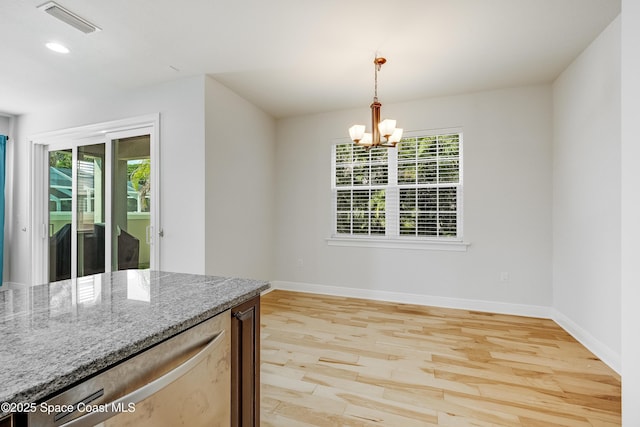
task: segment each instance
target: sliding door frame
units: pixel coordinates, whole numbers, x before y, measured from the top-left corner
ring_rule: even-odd
[[[49,221],[48,162],[49,151],[63,148],[73,148],[74,164],[77,159],[77,147],[90,144],[105,143],[106,167],[109,172],[112,167],[112,141],[116,139],[146,135],[150,136],[151,186],[153,193],[151,200],[151,228],[150,269],[160,269],[160,238],[162,234],[160,218],[160,155],[159,144],[160,114],[152,114],[138,117],[38,134],[29,138],[31,145],[31,204],[32,284],[49,283],[49,244],[48,225]],[[107,179],[105,190],[105,230],[111,230],[112,216],[111,202],[112,198],[111,179]],[[72,233],[72,261],[71,278],[77,277],[77,261],[76,257],[77,239],[76,233]],[[105,271],[111,271],[111,238],[105,238]],[[74,196],[72,206],[72,224],[76,224],[77,214]],[[74,175],[72,192],[75,194],[76,177]]]

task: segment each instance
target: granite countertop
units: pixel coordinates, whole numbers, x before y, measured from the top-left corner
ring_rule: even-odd
[[[182,331],[196,324],[258,295],[270,286],[265,281],[143,270],[127,270],[101,274],[36,286],[6,284],[0,287],[0,402],[33,403]]]

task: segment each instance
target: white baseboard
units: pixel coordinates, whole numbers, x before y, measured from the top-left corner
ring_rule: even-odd
[[[507,314],[551,319],[553,314],[550,307],[487,301],[433,296],[366,289],[333,286],[281,281],[272,281],[271,284],[274,289],[278,289],[330,295],[412,304],[469,310],[502,314]]]
[[[621,375],[622,371],[621,355],[615,352],[581,327],[572,320],[557,310],[553,309],[552,319],[578,341],[593,353],[597,357],[620,375]]]
[[[403,293],[378,290],[334,286],[282,281],[271,281],[271,287],[269,291],[277,289],[346,297],[431,306],[514,315],[550,319],[554,321],[616,372],[620,375],[621,369],[621,357],[561,313],[551,307],[467,299]]]

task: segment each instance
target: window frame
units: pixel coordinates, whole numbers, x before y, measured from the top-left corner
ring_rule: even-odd
[[[400,189],[405,188],[443,187],[442,183],[431,186],[404,184],[398,184],[398,173],[399,165],[397,148],[388,149],[387,161],[388,179],[386,185],[367,185],[359,186],[351,185],[348,189],[376,189],[383,188],[386,194],[385,211],[385,234],[337,234],[338,210],[338,191],[341,187],[336,185],[336,146],[352,142],[347,138],[336,139],[331,146],[331,198],[332,202],[331,213],[332,217],[331,224],[330,237],[326,239],[328,244],[332,246],[346,246],[409,249],[424,249],[454,251],[466,251],[470,243],[464,241],[463,205],[464,197],[464,171],[463,132],[462,128],[448,128],[406,132],[402,139],[439,136],[451,134],[459,134],[458,161],[458,183],[447,186],[456,188],[456,237],[428,236],[414,236],[400,234]],[[394,204],[391,208],[387,208],[390,203]]]

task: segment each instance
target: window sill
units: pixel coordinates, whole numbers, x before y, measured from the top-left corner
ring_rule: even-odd
[[[349,236],[341,237],[333,236],[326,239],[329,246],[358,247],[384,248],[391,249],[406,249],[429,250],[454,251],[465,252],[470,243],[462,241],[448,241],[428,240],[388,238],[354,237]]]

